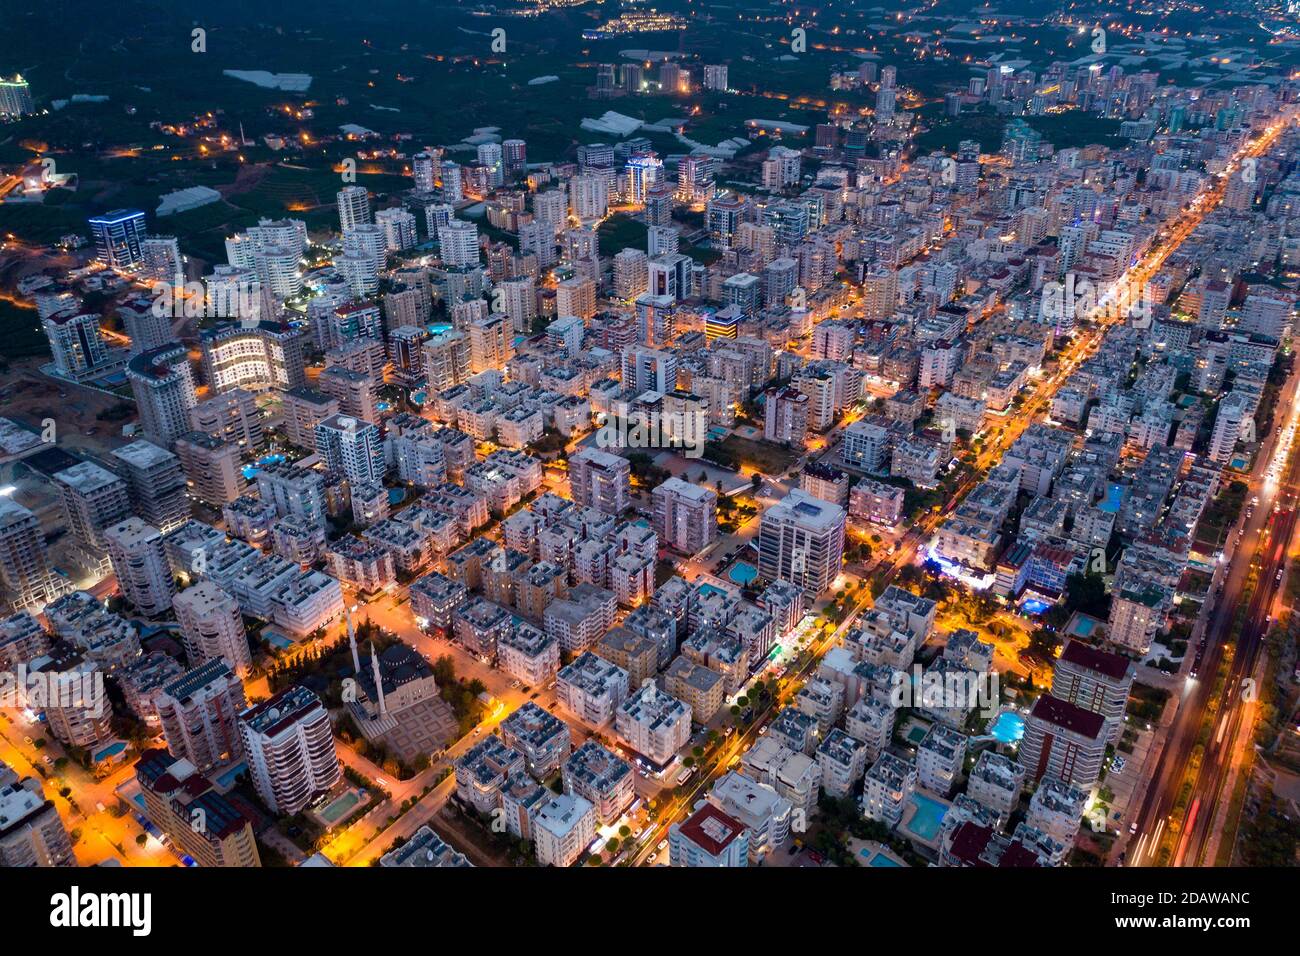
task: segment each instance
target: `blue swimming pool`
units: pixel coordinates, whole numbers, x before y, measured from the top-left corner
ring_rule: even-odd
[[[1039,615],[1049,610],[1052,605],[1045,601],[1035,598],[1031,598],[1023,601],[1020,606],[1021,610],[1030,615]]]
[[[990,729],[990,734],[1000,743],[1009,745],[1019,742],[1025,733],[1025,721],[1023,716],[1013,711],[1002,711],[995,719]]]
[[[931,841],[937,839],[948,805],[916,792],[910,799],[915,811],[907,823],[907,828],[913,833],[924,840]]]
[[[388,490],[388,499],[390,506],[399,504],[406,498],[406,490],[402,488],[394,488]]]
[[[253,480],[263,467],[272,464],[280,464],[287,460],[285,455],[278,453],[272,453],[263,456],[254,463],[245,465],[241,468],[241,472],[247,480]]]
[[[1097,506],[1100,510],[1110,513],[1118,513],[1123,501],[1123,487],[1118,484],[1109,484],[1107,490],[1107,495]]]
[[[705,582],[698,585],[698,590],[703,594],[713,594],[713,593],[725,595],[727,592],[723,589],[715,585]]]
[[[240,761],[229,768],[216,778],[216,782],[219,787],[228,787],[233,785],[238,777],[247,770],[246,762]]]
[[[753,581],[758,575],[758,569],[747,562],[737,561],[730,569],[728,573],[728,578],[735,583],[742,586],[746,585]]]
[[[451,324],[441,323],[432,323],[427,326],[427,329],[431,335],[436,335],[451,331],[453,327]]]
[[[887,868],[891,867],[895,868],[903,866],[899,862],[886,855],[881,851],[877,850],[873,851],[867,848],[863,848],[860,852],[860,856],[866,861],[866,865],[870,867]]]
[[[127,748],[127,744],[122,741],[115,741],[102,749],[94,753],[93,760],[97,762],[109,759],[122,753]]]

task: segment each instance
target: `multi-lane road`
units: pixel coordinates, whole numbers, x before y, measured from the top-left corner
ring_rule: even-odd
[[[1176,716],[1136,814],[1124,854],[1127,865],[1214,865],[1204,857],[1235,746],[1250,702],[1242,693],[1243,681],[1254,672],[1296,521],[1294,488],[1300,479],[1299,464],[1289,460],[1295,427],[1295,405],[1298,377],[1293,371],[1280,393],[1277,408],[1292,410],[1286,421],[1262,442],[1249,483],[1250,493],[1260,500],[1247,508],[1220,593],[1210,596],[1216,602],[1200,648],[1196,650],[1197,676],[1187,681]],[[1236,169],[1244,158],[1259,156],[1270,148],[1287,124],[1278,122],[1244,149],[1228,169]],[[1218,681],[1242,596],[1253,582],[1254,588],[1223,682]],[[1224,191],[1219,185],[1195,206],[1199,218],[1216,206]],[[1205,725],[1211,702],[1218,703],[1215,721],[1206,740]],[[1185,799],[1181,792],[1190,774],[1194,784]]]
[[[1287,422],[1266,440],[1250,482],[1250,494],[1258,496],[1258,504],[1250,504],[1240,524],[1239,538],[1198,655],[1198,677],[1188,680],[1176,717],[1138,813],[1126,860],[1129,865],[1214,865],[1205,856],[1234,751],[1250,742],[1239,740],[1254,696],[1246,682],[1254,673],[1271,619],[1296,524],[1296,493],[1300,486],[1300,457],[1293,454],[1292,438],[1296,427],[1296,399],[1300,373],[1292,373],[1279,398],[1278,407],[1292,409]],[[1233,640],[1237,611],[1246,589],[1250,588],[1249,604]],[[1192,790],[1184,797],[1181,790],[1191,774]],[[1213,723],[1206,724],[1213,704]]]

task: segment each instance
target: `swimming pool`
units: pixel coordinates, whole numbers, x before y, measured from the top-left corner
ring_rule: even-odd
[[[247,480],[253,480],[263,467],[272,464],[278,464],[283,463],[287,460],[285,455],[278,453],[273,453],[262,456],[254,463],[245,465],[241,468],[241,472]]]
[[[1086,616],[1079,616],[1076,624],[1071,628],[1071,632],[1076,636],[1086,638],[1091,636],[1098,622],[1096,619]]]
[[[703,594],[717,594],[724,595],[727,593],[724,589],[709,583],[705,582],[698,585],[698,590]]]
[[[1035,598],[1030,598],[1023,601],[1020,606],[1021,610],[1030,615],[1039,615],[1049,610],[1052,605],[1045,601]]]
[[[318,812],[319,817],[331,825],[338,823],[344,816],[360,803],[361,798],[354,790],[349,790],[325,806]]]
[[[387,496],[390,506],[400,504],[406,498],[406,490],[402,488],[394,488],[388,490]]]
[[[910,799],[914,810],[906,825],[912,833],[928,842],[933,841],[938,835],[949,805],[919,793],[914,793]]]
[[[868,848],[864,848],[859,851],[859,855],[866,861],[866,865],[870,867],[885,868],[897,868],[903,865],[885,854],[879,850],[872,850]]]
[[[265,639],[274,646],[281,649],[288,649],[294,647],[294,642],[285,636],[276,632],[270,632],[264,634]]]
[[[246,762],[240,761],[228,769],[215,779],[219,787],[225,788],[233,785],[238,777],[247,770]]]
[[[1109,484],[1106,497],[1102,501],[1097,504],[1098,509],[1104,512],[1111,513],[1118,513],[1122,505],[1123,499],[1123,487],[1118,484]]]
[[[733,582],[742,586],[746,585],[753,581],[758,575],[758,569],[749,563],[741,561],[738,561],[733,564],[728,573],[728,578]]]
[[[990,735],[1000,743],[1008,745],[1018,743],[1024,735],[1025,727],[1024,717],[1018,713],[1005,710],[998,714],[990,728]]]
[[[94,754],[92,759],[96,762],[107,760],[120,754],[125,751],[128,745],[122,741],[115,741]]]

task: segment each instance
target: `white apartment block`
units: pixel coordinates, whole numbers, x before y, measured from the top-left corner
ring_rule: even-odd
[[[340,780],[341,773],[328,713],[319,698],[304,686],[294,686],[241,713],[239,720],[244,754],[255,789],[268,810],[279,816],[292,816],[309,804],[315,795],[329,790]]]

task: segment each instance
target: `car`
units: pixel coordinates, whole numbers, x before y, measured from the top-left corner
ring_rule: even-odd
[[[656,851],[662,851],[668,844],[668,840],[666,839],[659,842],[656,847]]]
[[[27,744],[33,744],[33,738],[30,736],[25,736],[24,739]]]
[[[659,855],[658,851],[654,851],[648,858],[648,862],[653,863],[655,862]]]
[[[1136,834],[1138,828],[1138,824],[1136,820],[1131,823],[1129,830],[1130,835]]]

